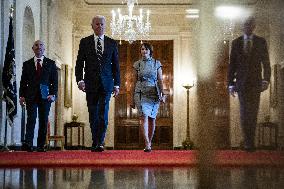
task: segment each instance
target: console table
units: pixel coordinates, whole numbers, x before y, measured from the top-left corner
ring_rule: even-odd
[[[84,141],[85,141],[84,135],[84,131],[85,123],[81,122],[72,122],[74,121],[67,123],[64,124],[64,128],[65,144],[65,149],[66,149],[73,146],[73,128],[76,129],[77,127],[78,137],[78,141],[77,146],[78,148],[86,146],[85,145]],[[70,143],[67,143],[67,142],[69,138]],[[67,131],[70,130],[70,132]],[[82,134],[82,138],[81,136]]]
[[[278,139],[277,141],[278,135],[278,124],[270,122],[263,122],[258,124],[258,147],[261,148],[266,148],[277,149],[278,145]],[[269,131],[269,136],[268,144],[265,143],[265,135],[267,135],[268,134],[267,131]],[[274,133],[274,138],[273,136]]]

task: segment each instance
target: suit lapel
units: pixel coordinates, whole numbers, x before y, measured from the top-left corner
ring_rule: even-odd
[[[89,41],[89,45],[87,45],[91,48],[91,52],[94,52],[95,56],[97,54],[96,51],[94,37],[95,36],[91,35]]]
[[[257,40],[256,36],[254,36],[252,42],[251,54],[252,56],[255,52],[257,44]]]
[[[241,36],[240,41],[239,39],[240,44],[239,45],[241,54],[244,54],[244,36]]]
[[[110,42],[108,37],[106,35],[104,38],[104,48],[103,55],[103,59],[105,59],[107,52],[108,48],[109,50],[109,44],[110,46],[109,42]]]
[[[102,58],[103,62],[105,62],[108,52],[110,49],[110,44],[111,46],[110,40],[111,39],[106,36],[104,36],[104,46],[103,57]]]
[[[87,43],[85,45],[86,51],[90,52],[91,57],[93,55],[94,58],[98,57],[97,56],[96,50],[95,46],[94,35],[91,35],[87,37]]]
[[[42,69],[43,71],[45,67],[46,69],[47,64],[47,60],[44,56],[42,65]]]
[[[45,56],[43,60],[42,67],[41,76],[46,75],[48,75],[50,64],[49,65],[48,60]]]
[[[35,73],[36,72],[36,68],[34,60],[34,56],[31,60],[30,58],[30,68],[31,72]],[[33,73],[33,75],[34,75],[34,74]]]
[[[35,75],[36,77],[36,66],[34,61],[34,57],[30,59],[29,62],[29,69],[31,73],[31,77],[33,78],[33,81],[37,82],[36,79]]]
[[[242,60],[243,59],[244,59],[245,54],[244,49],[244,38],[245,37],[241,36],[238,41],[239,45],[238,43],[238,49],[239,47],[238,52],[240,53],[238,53]]]

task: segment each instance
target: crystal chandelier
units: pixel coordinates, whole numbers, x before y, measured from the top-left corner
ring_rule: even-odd
[[[133,10],[135,2],[138,6],[138,1],[136,0],[123,0],[123,2],[127,2],[128,10],[128,15],[122,15],[119,8],[117,11],[112,10],[112,20],[110,24],[110,27],[112,32],[112,36],[115,37],[119,38],[121,44],[121,40],[123,39],[129,42],[130,44],[137,39],[147,39],[149,36],[149,32],[151,28],[151,24],[149,21],[149,16],[150,12],[148,9],[147,12],[146,19],[143,15],[143,11],[144,10],[140,9],[140,14],[139,16],[133,15]]]

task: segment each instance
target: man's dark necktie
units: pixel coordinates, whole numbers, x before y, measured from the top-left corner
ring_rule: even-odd
[[[37,59],[36,73],[36,78],[39,79],[41,74],[42,67],[40,63],[41,61],[41,59]]]
[[[99,61],[103,60],[102,59],[103,52],[102,51],[102,46],[100,40],[100,38],[98,38],[97,43],[97,56]]]
[[[40,78],[42,69],[41,63],[40,65],[41,59],[37,59],[36,70],[36,77],[35,77],[37,82],[40,82]],[[38,92],[35,97],[35,102],[39,102],[41,98],[40,86],[39,88],[38,86]]]
[[[244,47],[245,53],[250,53],[252,46],[252,40],[248,39],[245,41],[245,49]]]

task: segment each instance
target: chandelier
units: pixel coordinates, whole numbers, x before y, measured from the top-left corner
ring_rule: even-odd
[[[133,10],[135,2],[138,6],[138,1],[136,0],[123,0],[123,2],[127,2],[128,10],[128,15],[122,15],[119,8],[118,7],[117,11],[112,10],[112,20],[110,24],[110,27],[112,32],[112,36],[115,37],[119,38],[121,45],[121,40],[123,39],[129,42],[130,44],[139,39],[141,40],[149,37],[149,32],[151,28],[151,24],[149,21],[149,16],[150,12],[151,11],[147,10],[146,17],[144,16],[143,9],[140,9],[140,14],[139,16],[135,15],[133,15]]]

